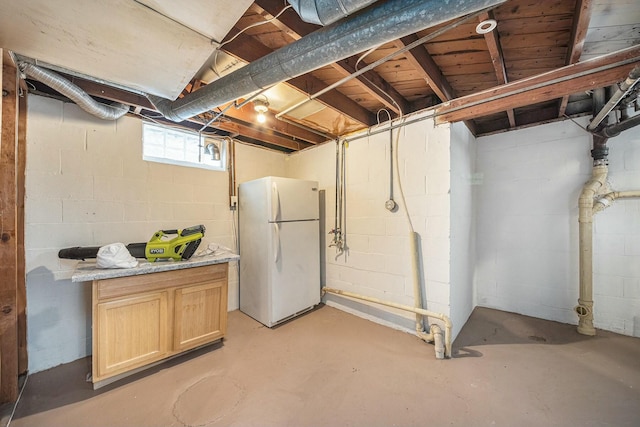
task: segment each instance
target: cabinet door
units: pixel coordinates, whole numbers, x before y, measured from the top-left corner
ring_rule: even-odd
[[[226,281],[214,281],[214,282],[176,289],[174,302],[175,306],[174,317],[174,351],[181,351],[199,346],[223,337],[226,332],[227,316],[227,293]]]
[[[166,291],[129,297],[119,300],[97,304],[97,325],[94,325],[94,339],[97,343],[97,371],[94,365],[94,381],[142,366],[161,359],[167,355],[169,343],[167,334],[168,320],[168,295]]]

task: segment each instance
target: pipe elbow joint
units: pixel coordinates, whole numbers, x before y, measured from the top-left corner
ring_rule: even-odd
[[[172,101],[155,95],[147,94],[146,97],[151,102],[158,112],[159,112],[166,118],[175,122],[180,122],[186,119],[179,115],[174,112],[172,108]]]

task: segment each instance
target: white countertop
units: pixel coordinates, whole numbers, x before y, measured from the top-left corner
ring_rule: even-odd
[[[219,250],[210,255],[200,256],[194,256],[188,260],[178,261],[163,261],[149,262],[143,259],[138,259],[139,263],[138,267],[121,269],[104,269],[96,268],[95,260],[91,261],[83,261],[79,262],[71,278],[72,282],[82,282],[120,277],[124,277],[144,274],[203,266],[222,263],[239,260],[240,256],[228,251]]]

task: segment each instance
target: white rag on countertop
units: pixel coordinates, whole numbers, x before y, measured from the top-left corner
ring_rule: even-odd
[[[132,268],[138,266],[138,262],[129,252],[123,243],[115,243],[106,245],[99,248],[96,259],[96,267],[101,269],[122,268]]]

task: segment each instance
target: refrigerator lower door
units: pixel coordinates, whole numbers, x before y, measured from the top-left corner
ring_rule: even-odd
[[[319,228],[319,221],[297,221],[272,224],[270,228],[270,237],[272,244],[269,248],[270,255],[267,259],[272,264],[269,268],[269,283],[271,298],[270,317],[268,326],[272,326],[298,313],[313,307],[320,302],[320,281]]]
[[[269,309],[271,298],[269,292],[268,273],[273,261],[266,256],[271,251],[267,250],[269,230],[273,225],[266,222],[266,218],[262,221],[255,220],[251,215],[251,211],[240,211],[240,278],[239,291],[240,303],[239,308],[244,313],[265,324],[269,321]]]

